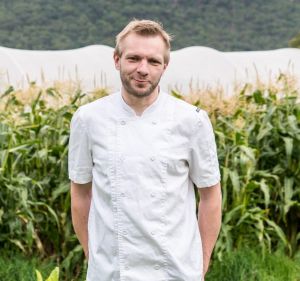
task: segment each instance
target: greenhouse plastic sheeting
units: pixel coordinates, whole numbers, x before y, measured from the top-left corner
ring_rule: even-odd
[[[170,63],[161,81],[161,87],[165,90],[176,89],[184,93],[201,88],[207,88],[222,87],[226,93],[230,93],[234,86],[248,82],[252,83],[258,81],[266,83],[277,78],[280,73],[287,73],[293,75],[300,80],[300,49],[291,48],[265,51],[233,52],[222,52],[206,47],[194,46],[171,52],[171,58]],[[10,84],[16,87],[22,87],[31,82],[41,83],[45,82],[70,80],[78,82],[84,90],[88,90],[97,87],[104,87],[112,91],[119,89],[120,85],[119,75],[114,66],[113,57],[113,48],[101,45],[93,45],[82,48],[70,50],[48,51],[37,51],[23,50],[0,47],[0,90]]]

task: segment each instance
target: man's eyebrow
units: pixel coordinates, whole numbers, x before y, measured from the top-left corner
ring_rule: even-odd
[[[140,55],[132,53],[129,53],[124,56],[126,57],[142,57]]]
[[[157,57],[149,57],[148,59],[149,61],[153,61],[162,62],[162,59]]]
[[[157,56],[153,55],[155,56],[150,56],[146,58],[149,60],[156,60],[161,61],[164,59],[161,57]],[[138,57],[143,57],[142,55],[133,53],[128,53],[124,56],[127,57],[136,57],[140,58]]]

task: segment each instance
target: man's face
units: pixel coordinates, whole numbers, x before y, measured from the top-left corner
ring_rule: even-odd
[[[115,54],[114,58],[116,69],[120,71],[120,75],[125,94],[140,98],[148,96],[155,92],[161,77],[167,65],[164,59],[164,56],[166,52],[166,47],[163,39],[159,36],[143,36],[133,33],[131,33],[125,37],[121,43],[121,57]]]

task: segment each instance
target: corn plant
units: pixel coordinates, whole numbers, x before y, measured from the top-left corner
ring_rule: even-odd
[[[80,92],[76,93],[68,105],[64,105],[55,109],[47,106],[44,95],[56,93],[50,89],[40,91],[30,104],[24,104],[16,97],[16,93],[11,87],[1,98],[5,98],[4,109],[0,115],[0,186],[1,190],[0,197],[0,247],[9,251],[15,247],[27,254],[37,253],[43,257],[56,254],[59,262],[63,260],[70,270],[78,261],[83,259],[83,255],[78,249],[77,240],[71,227],[69,184],[67,173],[67,157],[70,119],[84,95]]]
[[[240,93],[238,105],[230,114],[224,115],[217,110],[211,112],[211,116],[214,123],[222,176],[223,208],[223,221],[222,230],[216,248],[216,253],[220,258],[223,252],[246,245],[260,245],[263,253],[279,248],[284,248],[289,255],[294,255],[299,248],[300,232],[300,116],[299,94],[296,90],[279,93],[269,89],[262,90],[258,89],[248,95],[245,90]],[[201,105],[201,99],[196,102]]]
[[[300,230],[300,115],[299,92],[288,84],[280,92],[273,88],[258,88],[250,92],[245,89],[235,96],[231,104],[227,101],[217,103],[210,99],[194,99],[192,103],[208,109],[215,131],[222,178],[223,206],[223,223],[221,233],[215,249],[216,256],[222,258],[223,253],[245,245],[259,245],[263,253],[283,249],[292,257],[300,248]],[[106,90],[98,90],[85,96],[79,89],[64,93],[57,87],[43,89],[32,85],[32,96],[25,95],[26,100],[19,97],[21,92],[10,87],[0,97],[0,248],[4,251],[21,251],[26,255],[55,256],[60,267],[63,280],[73,280],[81,274],[84,256],[71,226],[69,182],[67,174],[67,162],[69,126],[72,115],[80,104],[106,95]],[[189,98],[173,91],[176,97],[184,99]],[[221,104],[226,105],[226,110],[222,110]]]

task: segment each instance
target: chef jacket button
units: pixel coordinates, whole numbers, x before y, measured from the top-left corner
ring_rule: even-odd
[[[149,232],[152,233],[150,234],[154,236],[155,234],[155,232],[154,231]]]
[[[125,270],[129,270],[129,266],[127,265],[123,268],[125,268]]]
[[[123,191],[121,194],[122,197],[125,197],[125,193]]]
[[[126,123],[123,119],[121,122],[121,125],[125,125]]]
[[[149,158],[151,159],[149,160],[154,161],[155,159],[155,157],[153,156]]]
[[[154,266],[155,270],[159,270],[160,268],[161,267],[157,264]]]
[[[155,125],[158,123],[156,121],[152,121],[152,124]]]
[[[129,233],[125,230],[123,232],[124,237],[125,236]]]
[[[155,193],[152,192],[151,195],[151,197],[155,197]]]

